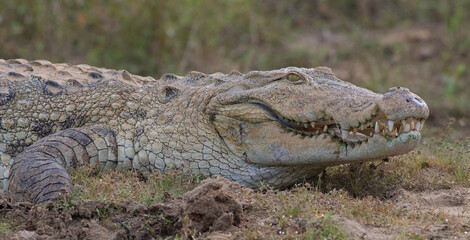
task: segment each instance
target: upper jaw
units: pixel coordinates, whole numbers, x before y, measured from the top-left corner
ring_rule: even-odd
[[[306,137],[311,137],[321,134],[328,134],[344,142],[364,142],[374,135],[379,134],[389,139],[397,138],[400,134],[410,132],[415,130],[419,133],[423,129],[424,123],[429,115],[429,110],[425,102],[415,94],[411,92],[406,88],[400,87],[390,88],[388,93],[382,94],[378,94],[370,92],[370,94],[363,94],[359,105],[347,106],[345,102],[342,103],[326,104],[323,110],[314,106],[305,110],[300,114],[291,113],[289,114],[283,114],[278,110],[272,110],[283,128],[290,132]],[[316,108],[313,114],[309,114],[313,108]],[[350,95],[344,98],[352,98]],[[288,113],[290,109],[284,112]]]

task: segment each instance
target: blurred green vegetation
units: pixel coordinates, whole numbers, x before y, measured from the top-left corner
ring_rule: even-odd
[[[221,1],[187,0],[176,1],[162,0],[106,1],[102,0],[22,1],[0,0],[0,58],[47,59],[54,62],[85,63],[102,67],[128,70],[133,73],[157,77],[167,72],[182,74],[194,70],[211,73],[216,71],[227,72],[233,69],[245,72],[254,69],[267,70],[291,65],[309,67],[323,65],[331,67],[340,78],[382,92],[395,85],[407,86],[426,100],[435,114],[431,116],[431,121],[441,125],[451,116],[464,119],[462,126],[469,125],[470,108],[466,103],[470,102],[469,84],[470,20],[470,0],[441,1],[437,0],[408,0],[386,1],[373,0],[287,1],[263,0],[231,0]]]

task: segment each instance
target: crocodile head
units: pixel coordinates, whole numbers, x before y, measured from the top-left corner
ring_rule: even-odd
[[[379,94],[340,80],[334,76],[329,68],[322,67],[311,69],[290,67],[274,71],[255,71],[233,78],[225,83],[225,90],[212,98],[206,109],[218,133],[232,153],[250,163],[268,166],[304,165],[313,164],[324,166],[380,159],[409,152],[417,146],[421,137],[420,132],[429,113],[426,103],[419,97],[405,88],[399,87],[390,88],[386,94]]]

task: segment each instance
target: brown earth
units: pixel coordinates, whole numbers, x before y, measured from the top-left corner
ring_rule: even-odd
[[[117,204],[103,201],[84,201],[77,205],[66,207],[61,201],[45,206],[34,205],[26,202],[18,202],[7,192],[0,190],[0,215],[4,221],[14,226],[17,231],[5,237],[9,239],[138,239],[164,238],[170,236],[183,236],[190,239],[195,234],[215,239],[225,236],[231,232],[236,231],[242,217],[242,211],[249,203],[244,199],[252,192],[236,183],[233,183],[223,178],[206,179],[194,190],[187,192],[183,197],[167,197],[163,203],[156,203],[146,206],[133,200],[124,200]]]
[[[343,227],[348,236],[354,239],[397,239],[397,234],[403,232],[408,232],[423,235],[428,239],[466,239],[470,238],[470,227],[469,222],[470,214],[469,210],[470,204],[470,188],[456,188],[454,189],[444,189],[431,191],[417,192],[406,191],[402,189],[398,195],[393,199],[388,201],[404,212],[411,212],[417,215],[426,214],[445,214],[449,218],[445,218],[443,223],[439,222],[430,223],[424,226],[417,224],[413,224],[406,226],[398,226],[380,227],[362,224],[358,221],[345,217],[339,216],[334,218],[338,224]],[[457,222],[460,224],[451,224],[451,222]]]
[[[177,237],[187,239],[265,239],[288,238],[285,232],[305,233],[307,228],[322,228],[321,223],[314,227],[303,218],[294,218],[286,225],[281,223],[282,219],[293,217],[287,216],[277,217],[271,213],[280,211],[285,203],[279,202],[281,194],[297,194],[295,199],[302,198],[302,191],[314,197],[315,204],[307,207],[329,208],[334,210],[333,221],[349,239],[394,239],[415,234],[431,239],[465,238],[470,233],[470,189],[461,187],[432,190],[416,190],[394,189],[394,197],[383,200],[376,198],[365,200],[350,197],[342,190],[324,194],[313,190],[304,190],[306,186],[283,191],[271,190],[256,192],[220,177],[216,178],[204,180],[193,190],[180,197],[166,196],[162,203],[156,203],[146,206],[133,200],[124,200],[117,204],[104,201],[82,201],[72,207],[61,201],[45,206],[34,205],[30,203],[18,202],[5,191],[0,191],[0,215],[4,221],[15,227],[15,231],[5,237],[8,239],[156,239]],[[345,211],[340,195],[346,195],[346,201],[368,204],[367,201],[377,202],[397,209],[407,216],[417,217],[416,221],[407,224],[392,222],[385,224],[375,224],[371,221],[353,217]],[[430,222],[425,220],[427,215],[446,217],[442,222]],[[270,229],[269,235],[263,231]],[[260,235],[252,235],[253,231]],[[261,199],[266,202],[260,203]]]

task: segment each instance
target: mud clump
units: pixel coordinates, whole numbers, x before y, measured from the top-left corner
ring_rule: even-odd
[[[207,231],[212,227],[213,230],[226,230],[233,226],[237,226],[240,222],[242,215],[242,205],[233,195],[236,190],[240,189],[240,185],[231,182],[223,178],[219,177],[218,178],[205,180],[197,187],[184,195],[183,215],[188,217],[184,222],[184,227],[197,230],[199,232],[203,232]]]
[[[179,197],[168,197],[162,202],[154,202],[148,206],[131,199],[122,200],[118,203],[103,201],[77,200],[70,202],[60,201],[41,206],[25,202],[19,202],[7,192],[0,190],[0,222],[9,224],[6,230],[0,234],[0,238],[5,239],[138,239],[163,238],[175,236],[194,237],[206,237],[215,233],[223,235],[237,230],[243,216],[243,210],[249,203],[249,196],[252,191],[218,176],[217,178],[204,180],[194,189]]]

